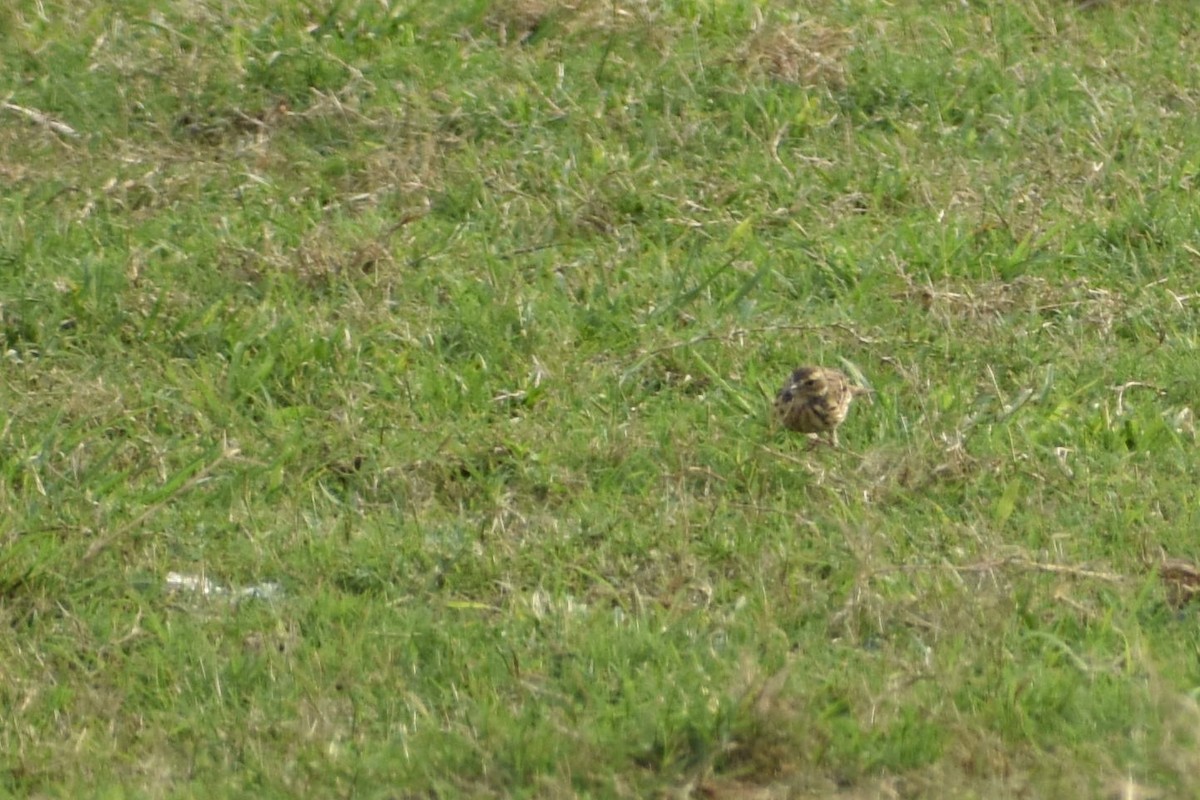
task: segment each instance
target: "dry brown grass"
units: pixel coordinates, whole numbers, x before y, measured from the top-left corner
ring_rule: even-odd
[[[744,47],[742,58],[751,69],[775,80],[810,87],[836,90],[844,87],[847,79],[845,56],[853,44],[848,30],[825,26],[813,20],[796,23],[772,23],[761,20]]]
[[[907,302],[915,302],[946,325],[966,321],[986,328],[1003,324],[1009,315],[1020,313],[1075,320],[1106,333],[1110,331],[1115,320],[1128,305],[1128,300],[1108,289],[1093,286],[1086,277],[1056,283],[1038,276],[1020,276],[1009,281],[993,280],[980,280],[968,282],[927,281],[923,285],[900,269],[899,274],[904,285],[897,296]]]
[[[653,23],[657,13],[652,4],[638,0],[623,2],[612,0],[496,0],[492,5],[485,19],[486,28],[494,32],[500,45],[525,45],[551,27],[560,35],[568,37],[583,34],[614,33]]]

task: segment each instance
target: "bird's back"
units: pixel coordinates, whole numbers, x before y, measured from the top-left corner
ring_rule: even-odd
[[[808,433],[819,433],[833,430],[845,420],[854,393],[846,376],[838,370],[814,366],[803,366],[795,370],[777,396],[775,404],[777,412],[784,426],[792,430]]]

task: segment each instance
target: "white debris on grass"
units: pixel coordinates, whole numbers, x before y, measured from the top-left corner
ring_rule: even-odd
[[[274,599],[282,595],[283,589],[281,585],[275,582],[265,582],[244,588],[231,589],[216,583],[203,575],[192,575],[173,572],[168,572],[165,582],[168,590],[180,592],[186,591],[206,596],[223,596],[234,600],[249,599],[260,599],[267,600]]]

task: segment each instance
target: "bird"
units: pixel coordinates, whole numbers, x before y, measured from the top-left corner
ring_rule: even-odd
[[[777,395],[774,404],[776,414],[785,428],[803,433],[828,434],[829,445],[838,446],[837,428],[846,419],[851,403],[856,396],[871,392],[866,388],[853,384],[844,373],[836,369],[810,365],[797,367]]]

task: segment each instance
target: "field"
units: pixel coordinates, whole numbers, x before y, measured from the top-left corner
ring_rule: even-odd
[[[414,0],[13,1],[0,7],[0,795],[45,797],[644,798],[1198,798],[1200,790],[1200,479],[1194,410],[1200,391],[1200,6],[1194,2],[598,0],[433,3]],[[791,369],[804,362],[839,367],[869,386],[830,447],[774,424],[770,401]]]

